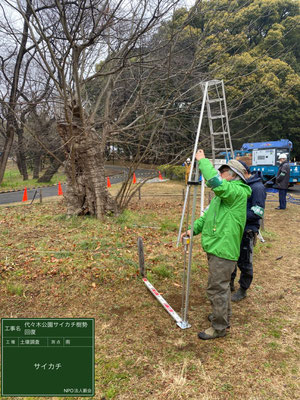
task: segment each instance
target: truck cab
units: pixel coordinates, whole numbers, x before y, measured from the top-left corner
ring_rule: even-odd
[[[290,153],[293,147],[292,142],[286,139],[282,139],[278,141],[247,143],[243,143],[241,150],[234,151],[234,155],[237,160],[241,160],[247,163],[250,167],[251,171],[261,171],[265,183],[277,175],[280,162],[279,161],[279,154],[285,153],[290,164],[291,175],[290,176],[290,185],[300,183],[300,165],[290,162]],[[226,158],[227,160],[231,157],[226,153]]]

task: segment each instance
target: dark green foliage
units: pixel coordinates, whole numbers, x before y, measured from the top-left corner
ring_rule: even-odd
[[[185,168],[182,166],[173,165],[165,164],[167,165],[163,165],[159,166],[159,170],[165,174],[166,178],[173,179],[184,179],[185,173]]]
[[[237,150],[243,142],[247,142],[288,138],[294,142],[294,156],[300,157],[300,129],[299,125],[300,105],[300,77],[299,73],[300,37],[300,17],[299,4],[292,0],[259,0],[245,1],[211,0],[202,2],[195,8],[195,13],[189,23],[194,32],[197,31],[198,41],[195,56],[197,60],[197,68],[206,74],[206,79],[224,79],[230,120],[230,125],[234,146]]]

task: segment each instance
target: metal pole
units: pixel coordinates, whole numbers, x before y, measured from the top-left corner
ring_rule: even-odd
[[[192,211],[190,231],[190,239],[188,259],[188,266],[186,276],[186,285],[183,284],[183,298],[184,300],[183,305],[182,316],[182,321],[176,323],[178,326],[183,329],[189,328],[191,325],[187,322],[189,302],[190,282],[192,260],[193,240],[193,234],[195,215],[196,209],[197,193],[199,181],[199,174],[198,161],[196,167],[195,166],[195,158],[198,147],[200,132],[201,127],[207,98],[208,90],[208,82],[206,82],[204,87],[203,94],[203,100],[199,120],[197,132],[192,159],[192,168],[191,168],[188,181],[189,181],[186,193],[185,201],[183,209],[179,232],[177,240],[177,247],[178,247],[181,236],[182,227],[188,201],[189,197],[189,193],[190,185],[194,184],[193,202]],[[195,169],[195,182],[192,182],[192,176],[194,167]],[[185,270],[184,272],[184,280],[185,278]],[[204,183],[203,188],[204,190]]]
[[[193,153],[191,164],[191,169],[189,175],[189,181],[191,181],[194,167],[195,160],[195,156],[198,149],[198,144],[200,135],[200,131],[202,123],[204,112],[206,100],[208,89],[208,82],[206,82],[205,85],[201,110],[199,120],[196,138]],[[186,208],[190,185],[188,184],[186,192],[185,200],[183,208],[179,231],[177,239],[177,244],[176,246],[178,247],[180,242],[181,234],[184,218]],[[196,167],[196,172],[198,169],[198,164]]]
[[[182,299],[181,314],[182,320],[184,319],[185,301],[185,290],[186,272],[186,259],[187,259],[186,255],[187,255],[190,242],[190,238],[189,236],[185,236],[182,238],[182,242],[184,251],[184,266],[182,278]]]
[[[190,232],[191,230],[190,243],[189,250],[188,265],[186,283],[185,304],[183,315],[183,320],[182,322],[177,324],[182,328],[182,329],[187,328],[191,325],[188,324],[187,318],[189,302],[190,280],[191,269],[192,261],[193,236],[193,232],[195,216],[196,207],[197,195],[198,186],[196,184],[194,188],[193,200],[193,204],[191,221],[191,225]],[[196,173],[196,179],[198,182],[199,176],[199,171],[197,168]]]

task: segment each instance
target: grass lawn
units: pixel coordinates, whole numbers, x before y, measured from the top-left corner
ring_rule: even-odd
[[[299,206],[289,203],[286,211],[273,210],[278,202],[267,201],[264,237],[265,243],[259,242],[255,248],[255,276],[247,298],[234,305],[230,332],[226,337],[208,341],[199,341],[197,332],[209,326],[207,319],[210,308],[205,292],[207,277],[206,255],[201,248],[199,234],[194,241],[189,318],[191,329],[181,330],[148,291],[138,274],[137,240],[140,235],[143,239],[146,265],[150,281],[180,315],[183,260],[182,247],[176,248],[177,233],[182,210],[182,184],[171,182],[144,184],[141,201],[135,200],[127,211],[118,217],[108,217],[101,221],[91,218],[66,218],[64,200],[60,198],[47,203],[0,208],[0,317],[38,318],[89,317],[95,318],[96,335],[95,340],[96,351],[95,364],[96,392],[95,399],[167,400],[188,399],[221,399],[252,400],[299,399],[299,331],[297,307],[299,285],[299,243],[300,221]],[[178,197],[164,196],[178,193]],[[271,196],[270,200],[277,200],[277,196]]]
[[[63,168],[60,168],[58,172],[53,176],[50,182],[44,183],[38,182],[38,179],[31,179],[32,171],[28,170],[28,174],[30,179],[24,181],[17,167],[16,163],[9,159],[7,165],[2,183],[0,185],[0,193],[13,190],[22,190],[26,187],[27,189],[46,186],[58,184],[58,182],[64,183],[66,179],[63,172]],[[43,176],[44,171],[41,172],[40,176]]]

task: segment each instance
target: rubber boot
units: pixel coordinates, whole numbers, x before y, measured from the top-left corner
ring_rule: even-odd
[[[247,296],[246,291],[246,290],[240,287],[237,291],[237,292],[234,293],[231,298],[232,301],[235,302],[241,301],[243,299]]]

